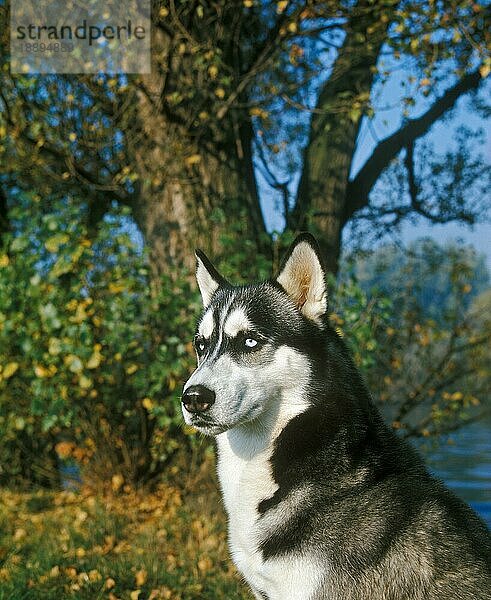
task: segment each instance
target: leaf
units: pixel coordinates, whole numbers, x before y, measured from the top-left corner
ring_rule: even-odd
[[[101,353],[97,351],[95,351],[89,359],[86,365],[88,369],[96,369],[101,364],[102,360],[103,357]]]
[[[91,379],[84,375],[81,375],[79,381],[79,386],[83,389],[88,389],[93,386],[92,385],[93,383]]]
[[[47,240],[44,245],[47,250],[52,253],[56,253],[61,245],[69,241],[69,236],[65,233],[58,233]]]
[[[9,362],[4,368],[2,374],[2,375],[4,379],[8,379],[13,376],[18,369],[20,365],[16,362]]]
[[[111,486],[114,492],[117,492],[122,487],[124,483],[124,479],[122,475],[118,474],[116,474],[112,476],[111,482]]]
[[[145,569],[141,569],[135,573],[135,583],[137,587],[141,587],[142,586],[146,583],[147,577],[147,572]]]
[[[189,166],[191,166],[197,164],[201,161],[201,156],[198,154],[193,154],[185,159],[186,164]]]
[[[78,373],[82,372],[83,368],[83,366],[82,362],[78,356],[72,354],[68,354],[64,359],[65,364],[67,365],[70,371],[77,374]]]
[[[153,402],[150,398],[147,397],[142,400],[142,405],[146,410],[150,411],[154,407],[154,403]]]
[[[114,579],[110,577],[109,576],[106,580],[105,585],[105,589],[109,590],[115,587],[116,583]]]

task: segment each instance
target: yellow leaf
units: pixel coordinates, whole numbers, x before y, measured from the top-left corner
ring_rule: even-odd
[[[100,574],[98,570],[94,569],[93,569],[88,572],[89,577],[89,580],[92,582],[98,581],[102,579],[102,575]]]
[[[26,530],[22,528],[17,528],[19,529],[16,529],[13,536],[13,540],[16,541],[20,541],[25,538],[27,534]]]
[[[211,65],[208,69],[208,72],[211,78],[212,79],[216,79],[216,78],[218,74],[218,69],[215,65]]]
[[[71,132],[68,137],[69,137],[69,140],[73,142],[74,141],[77,139],[77,136],[75,132]]]
[[[109,291],[112,293],[118,293],[124,290],[125,289],[125,285],[124,284],[120,284],[110,283],[108,287]]]
[[[60,567],[57,565],[56,565],[51,568],[50,573],[49,572],[50,577],[58,577],[60,574]]]
[[[77,374],[82,372],[83,368],[83,366],[82,362],[78,356],[72,354],[68,354],[64,359],[64,362],[68,367],[70,371]]]
[[[84,375],[82,375],[79,380],[79,386],[83,389],[89,389],[92,385],[92,380]]]
[[[59,339],[52,336],[49,340],[48,345],[48,350],[49,354],[54,355],[58,355],[61,351],[61,343]]]
[[[107,589],[108,590],[113,588],[116,584],[115,580],[112,578],[110,577],[106,579],[105,585],[105,589]]]
[[[223,99],[224,98],[226,94],[224,89],[220,87],[215,90],[215,94],[219,99]]]
[[[145,409],[151,411],[154,405],[153,401],[149,398],[147,397],[142,400],[142,405]]]
[[[88,369],[95,369],[99,366],[102,361],[103,357],[101,353],[97,351],[95,351],[89,359],[86,365]]]
[[[130,592],[130,599],[133,600],[138,600],[141,593],[141,590],[135,590]]]
[[[138,370],[138,366],[135,364],[131,364],[126,368],[126,372],[129,376],[130,375],[134,373]]]
[[[8,266],[10,261],[8,255],[4,254],[2,255],[0,255],[0,267],[4,267]]]
[[[137,587],[141,587],[142,586],[146,583],[147,577],[147,572],[145,569],[141,569],[135,573],[135,583]]]
[[[57,234],[45,241],[45,247],[49,252],[54,253],[58,251],[60,245],[64,244],[69,241],[70,237],[66,234]]]
[[[19,367],[19,364],[16,362],[10,362],[5,366],[3,370],[2,375],[4,379],[8,379],[15,374]]]
[[[288,31],[291,33],[296,33],[298,28],[297,23],[295,22],[290,22],[288,25]]]
[[[117,492],[121,488],[124,483],[124,479],[122,475],[118,474],[116,474],[112,476],[111,482],[111,486],[113,490],[113,491]]]
[[[491,65],[487,64],[483,65],[479,68],[479,70],[480,74],[483,79],[487,77],[490,74],[491,70]]]
[[[281,0],[277,2],[277,13],[280,14],[285,10],[288,4],[288,0]]]
[[[35,365],[34,370],[36,377],[40,378],[44,378],[49,376],[49,370],[40,365]]]
[[[193,154],[185,159],[185,161],[188,166],[193,166],[191,165],[198,164],[201,160],[201,156],[198,154]]]
[[[253,0],[244,0],[243,3],[246,8],[250,8],[254,5]]]

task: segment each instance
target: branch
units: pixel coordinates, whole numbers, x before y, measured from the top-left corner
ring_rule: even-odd
[[[218,121],[222,120],[235,102],[242,94],[250,82],[265,65],[278,48],[280,44],[286,40],[288,36],[281,36],[280,32],[287,22],[295,19],[301,12],[306,7],[307,3],[303,3],[292,14],[284,13],[280,15],[275,23],[269,31],[263,43],[256,49],[252,58],[251,63],[246,72],[241,74],[241,78],[238,83],[235,89],[229,96],[222,106],[217,112],[217,117]]]
[[[477,88],[482,80],[479,70],[475,70],[465,76],[458,82],[444,93],[422,116],[410,120],[396,132],[378,144],[369,158],[352,181],[348,184],[344,218],[346,223],[356,211],[368,205],[370,191],[384,170],[403,148],[408,146],[416,140],[426,134],[433,124],[452,108],[461,96]]]
[[[8,212],[7,197],[4,189],[0,186],[0,248],[2,243],[2,237],[10,231],[10,224],[8,216]]]

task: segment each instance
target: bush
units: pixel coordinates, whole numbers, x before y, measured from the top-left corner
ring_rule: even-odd
[[[29,209],[33,199],[24,199],[11,213],[16,233],[9,245],[9,253],[0,257],[0,427],[4,433],[0,440],[0,480],[5,481],[32,479],[32,460],[38,461],[44,475],[35,481],[45,481],[47,467],[57,478],[56,448],[59,459],[85,465],[88,476],[104,480],[116,476],[116,481],[142,482],[159,473],[181,444],[187,444],[191,438],[182,432],[179,406],[179,388],[194,360],[191,344],[194,315],[199,309],[198,299],[188,280],[164,281],[160,293],[151,293],[146,258],[135,238],[124,211],[116,211],[103,222],[95,239],[89,240],[85,229],[70,203],[54,202],[49,213]]]

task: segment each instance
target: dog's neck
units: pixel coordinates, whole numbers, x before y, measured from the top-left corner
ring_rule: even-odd
[[[218,436],[218,444],[226,443],[237,457],[247,461],[262,452],[272,448],[276,439],[289,421],[309,408],[310,404],[305,398],[303,386],[301,390],[297,388],[283,392],[279,399],[273,399],[268,402],[266,410],[256,419],[237,426]]]

